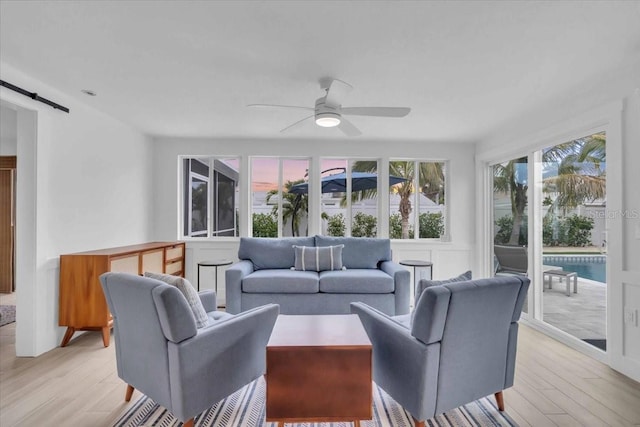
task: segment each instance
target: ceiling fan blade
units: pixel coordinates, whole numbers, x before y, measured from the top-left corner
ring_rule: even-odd
[[[298,127],[304,122],[309,119],[314,117],[316,115],[310,115],[286,127],[279,131],[282,133],[283,132],[290,131],[290,130]]]
[[[376,116],[379,117],[404,117],[409,114],[412,108],[404,107],[349,107],[345,108],[341,108],[342,115]]]
[[[246,106],[248,107],[269,108],[288,108],[301,109],[310,111],[314,111],[314,108],[309,107],[297,106],[284,105],[270,104],[250,104]]]
[[[363,133],[349,121],[342,117],[340,123],[338,127],[342,132],[348,136],[353,137],[361,135]]]
[[[346,82],[340,80],[334,79],[327,90],[327,94],[325,98],[325,104],[336,107],[341,105],[343,100],[350,92],[354,88]]]

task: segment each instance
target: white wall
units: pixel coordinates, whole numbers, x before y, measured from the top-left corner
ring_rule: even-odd
[[[5,105],[0,105],[0,156],[15,156],[17,151],[17,111]]]
[[[178,155],[202,155],[241,156],[243,165],[248,164],[247,156],[291,156],[312,157],[311,166],[321,157],[363,157],[370,158],[409,157],[431,160],[450,160],[449,167],[447,203],[450,214],[451,241],[430,243],[400,241],[392,243],[393,255],[396,260],[411,258],[433,260],[435,278],[448,278],[473,267],[472,251],[474,243],[474,158],[475,146],[470,144],[456,144],[386,141],[371,141],[355,138],[338,141],[323,141],[303,140],[299,141],[202,139],[186,138],[159,138],[154,141],[154,178],[155,190],[154,217],[155,221],[154,234],[157,239],[175,239],[179,237],[178,222],[179,173]],[[219,258],[237,259],[238,239],[221,239],[216,241],[190,241],[187,246],[187,277],[195,281],[197,261]],[[247,171],[241,170],[240,188],[248,192]],[[224,288],[224,274],[220,272],[218,289]],[[213,283],[213,279],[206,278],[208,283]],[[241,234],[247,232],[241,228]]]
[[[35,356],[59,345],[64,329],[58,326],[58,294],[59,254],[144,242],[151,238],[152,195],[150,139],[136,130],[37,80],[6,64],[1,62],[2,79],[70,108],[70,115],[4,88],[0,88],[0,99],[18,107],[17,154],[18,158],[17,269],[17,326],[16,351],[19,356]]]
[[[586,130],[588,126],[603,126],[608,128],[607,168],[608,254],[608,349],[607,360],[612,367],[640,381],[640,326],[637,317],[640,312],[640,220],[640,193],[637,186],[637,171],[640,152],[640,62],[632,66],[604,76],[588,85],[576,87],[570,95],[551,103],[544,111],[532,111],[523,120],[509,123],[479,143],[477,149],[478,157],[487,161],[525,154],[546,140],[552,144],[562,142],[562,136]],[[485,239],[481,238],[483,224],[481,218],[478,224],[478,244],[477,253],[486,258]],[[483,186],[483,163],[478,161],[476,178]],[[482,218],[487,212],[479,206],[478,217]],[[625,321],[625,313],[634,315],[635,319]]]

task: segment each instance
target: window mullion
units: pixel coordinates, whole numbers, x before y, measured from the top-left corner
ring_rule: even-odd
[[[280,157],[278,163],[278,196],[277,201],[278,205],[277,214],[278,236],[282,238],[284,234],[283,213],[283,161],[284,159]]]
[[[413,206],[414,228],[414,239],[419,239],[420,233],[420,223],[419,221],[420,207],[419,200],[420,202],[420,197],[419,193],[420,189],[419,185],[420,177],[420,163],[422,162],[416,160],[414,163],[413,190],[411,196],[413,200]]]
[[[352,228],[352,178],[351,180],[352,172],[352,162],[348,160],[346,171],[346,207],[345,230],[345,236],[351,236]]]

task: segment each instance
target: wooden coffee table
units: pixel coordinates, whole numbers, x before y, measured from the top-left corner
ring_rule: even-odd
[[[266,421],[277,421],[281,427],[286,422],[327,422],[352,421],[358,427],[361,420],[372,420],[372,347],[367,335],[357,315],[279,315],[266,350],[267,359],[266,390]]]

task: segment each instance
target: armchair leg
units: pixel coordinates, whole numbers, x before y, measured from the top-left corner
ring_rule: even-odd
[[[503,411],[505,410],[503,392],[501,391],[494,394],[497,404],[499,411]]]
[[[425,427],[425,422],[424,420],[420,421],[413,417],[414,422],[415,426],[416,427]]]
[[[134,391],[135,390],[133,386],[129,385],[127,385],[127,387],[125,397],[125,401],[128,402],[131,400],[132,395]]]
[[[194,427],[194,418],[190,418],[183,423],[183,427]]]

